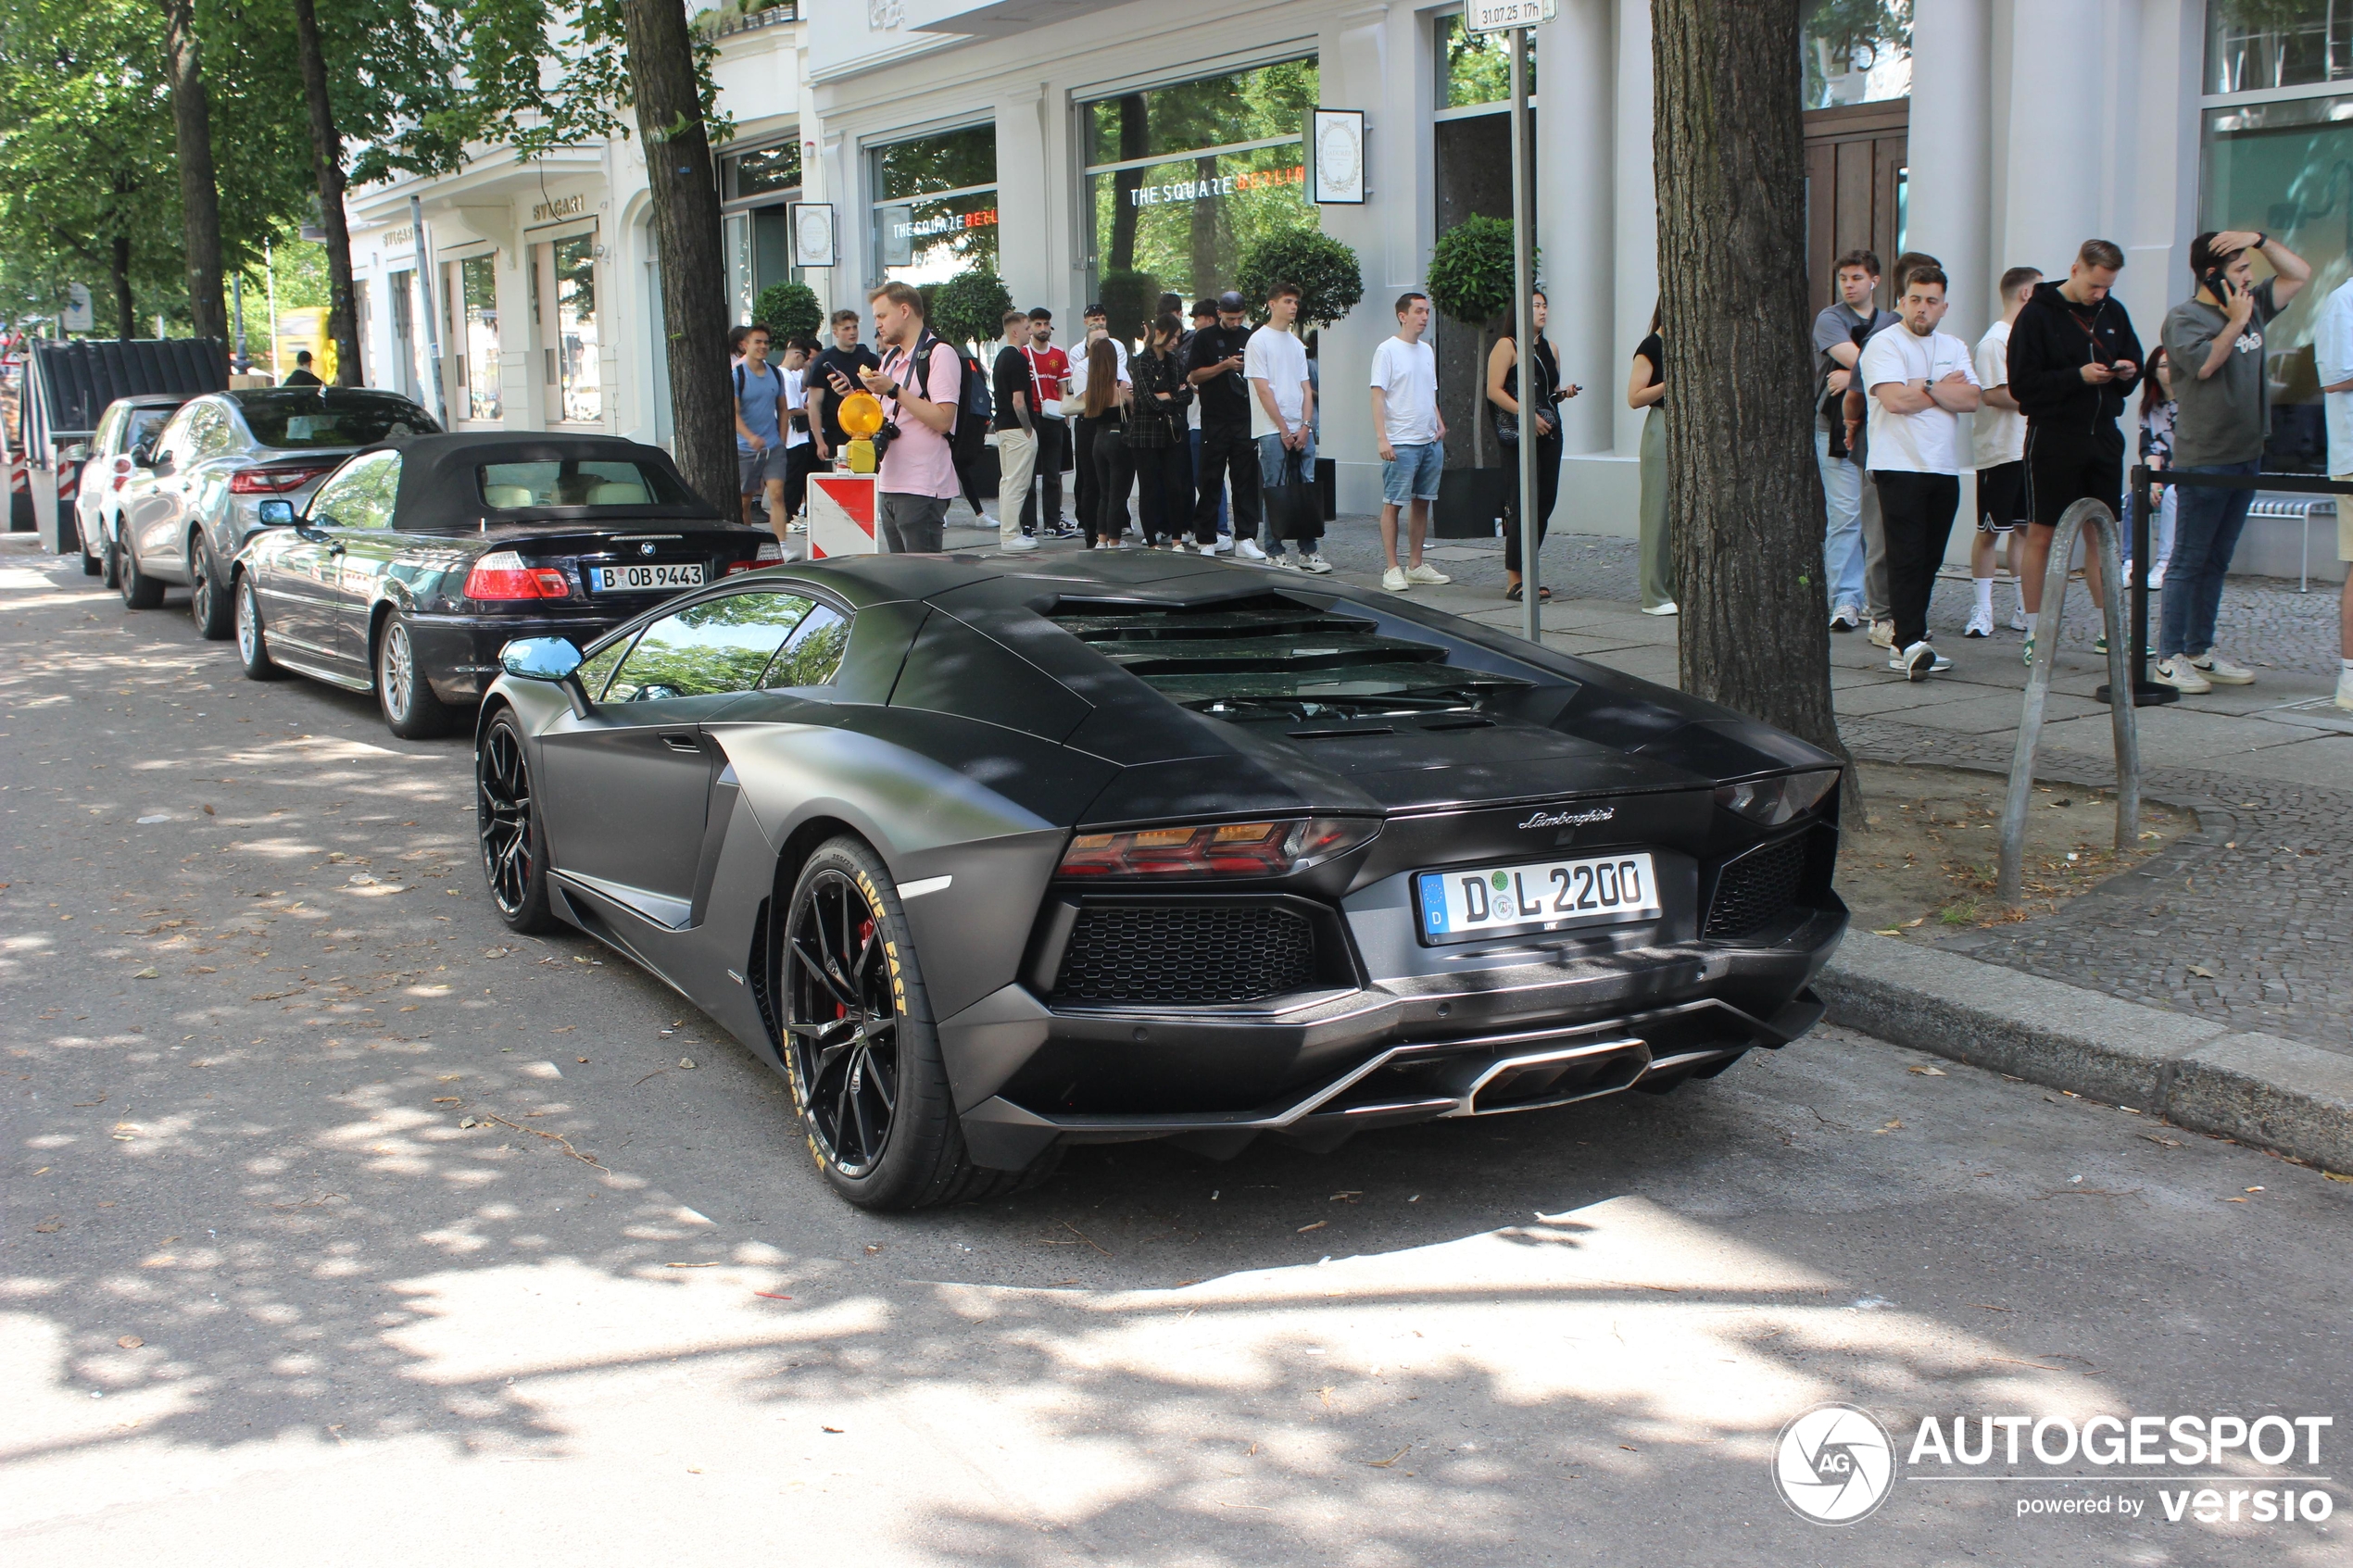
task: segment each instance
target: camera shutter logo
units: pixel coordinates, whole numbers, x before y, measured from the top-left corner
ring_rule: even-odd
[[[1863,1519],[1877,1510],[1892,1490],[1895,1468],[1893,1442],[1884,1427],[1869,1413],[1847,1404],[1827,1404],[1804,1412],[1784,1426],[1773,1454],[1773,1478],[1783,1502],[1803,1518],[1825,1525],[1843,1525]]]

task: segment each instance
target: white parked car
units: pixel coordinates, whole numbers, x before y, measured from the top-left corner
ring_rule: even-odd
[[[156,394],[119,398],[105,408],[92,439],[80,447],[81,470],[74,513],[84,573],[104,576],[107,587],[119,587],[120,520],[124,491],[135,473],[133,449],[151,445],[175,411],[187,400],[179,394]],[[75,447],[62,454],[69,458],[78,456]]]

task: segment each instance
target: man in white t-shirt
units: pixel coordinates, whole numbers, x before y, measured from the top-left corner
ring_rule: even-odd
[[[1311,483],[1315,474],[1315,397],[1305,347],[1294,330],[1302,293],[1295,285],[1280,282],[1268,291],[1267,321],[1251,335],[1245,349],[1243,373],[1250,387],[1252,433],[1258,449],[1262,488],[1286,484],[1292,465]],[[1320,535],[1296,540],[1297,551],[1290,552],[1269,524],[1261,524],[1268,566],[1326,574],[1333,568],[1320,553]]]
[[[2009,555],[2015,590],[2019,547],[2010,544],[2020,522],[2031,521],[2026,500],[2024,455],[2027,421],[2008,386],[2008,348],[2011,326],[2042,274],[2032,267],[2015,267],[2003,273],[1998,289],[2005,314],[1980,339],[1975,349],[1975,370],[1982,402],[1973,426],[1973,458],[1977,475],[1977,524],[1971,550],[1971,571],[1975,601],[1964,635],[1977,639],[1990,636],[1994,629],[1993,585],[1998,551]],[[2011,630],[2026,630],[2022,596],[2015,605],[2008,623]]]
[[[2353,481],[2353,280],[2335,288],[2322,304],[2314,334],[2315,362],[2324,398],[2328,470],[2339,482]],[[2353,566],[2349,566],[2341,596],[2340,620],[2341,670],[2334,703],[2341,709],[2353,710]],[[2339,497],[2337,510],[2339,559],[2353,564],[2353,499]]]
[[[1387,560],[1382,587],[1391,592],[1406,592],[1414,583],[1441,584],[1452,580],[1421,560],[1431,505],[1440,492],[1445,427],[1437,407],[1437,377],[1433,348],[1422,340],[1432,312],[1428,295],[1413,290],[1398,297],[1395,311],[1399,331],[1376,348],[1370,372],[1370,402],[1383,469],[1384,503],[1380,525]],[[1401,566],[1398,554],[1399,508],[1410,506],[1408,564]]]
[[[1897,307],[1901,323],[1872,337],[1862,351],[1855,374],[1869,398],[1869,451],[1872,479],[1879,488],[1887,548],[1889,601],[1894,626],[1890,666],[1917,682],[1939,665],[1927,638],[1927,612],[1956,512],[1964,460],[1957,416],[1979,408],[1981,395],[1968,344],[1935,330],[1946,310],[1946,279],[1940,268],[1921,267],[1910,272]]]

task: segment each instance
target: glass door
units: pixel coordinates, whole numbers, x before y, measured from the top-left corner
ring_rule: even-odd
[[[595,231],[548,241],[533,246],[534,300],[547,425],[601,425],[604,420]]]

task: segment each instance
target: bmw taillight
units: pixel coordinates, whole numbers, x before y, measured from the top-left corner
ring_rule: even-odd
[[[1057,874],[1076,878],[1274,876],[1306,869],[1359,847],[1378,833],[1377,822],[1350,819],[1312,819],[1292,821],[1177,826],[1076,835],[1062,859]]]
[[[784,561],[786,558],[781,542],[771,540],[761,544],[753,559],[732,563],[724,570],[727,575],[757,570]]]
[[[477,600],[564,599],[573,596],[569,576],[560,569],[530,566],[516,551],[502,550],[484,555],[472,567],[463,591],[466,597]]]
[[[298,489],[329,470],[333,465],[296,467],[254,467],[239,470],[230,478],[229,492],[237,495],[279,495]]]

